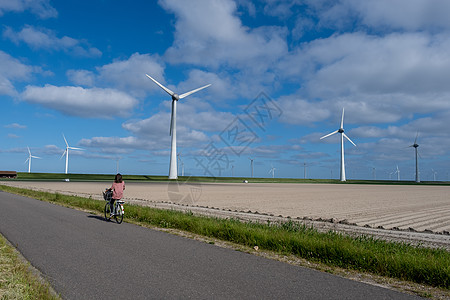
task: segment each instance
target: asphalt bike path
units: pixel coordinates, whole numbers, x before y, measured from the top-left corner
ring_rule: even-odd
[[[0,192],[0,231],[22,254],[28,261],[42,273],[60,295],[65,299],[265,299],[420,299],[417,297],[375,286],[353,281],[329,274],[276,261],[186,238],[126,223],[118,224],[95,215],[25,197]]]

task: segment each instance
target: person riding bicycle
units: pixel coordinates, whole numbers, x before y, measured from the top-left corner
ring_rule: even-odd
[[[115,215],[114,214],[114,201],[122,199],[125,188],[125,183],[122,179],[122,175],[119,173],[115,175],[115,179],[110,189],[108,190],[112,191],[112,198],[110,202],[111,212],[111,216]]]

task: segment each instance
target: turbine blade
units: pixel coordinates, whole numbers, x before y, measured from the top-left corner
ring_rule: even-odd
[[[171,117],[170,124],[170,128],[169,135],[172,136],[173,127],[174,117],[174,101],[176,100],[173,100],[172,103]]]
[[[420,132],[417,132],[416,137],[414,143],[415,144],[417,144],[417,140],[419,133]]]
[[[161,84],[157,81],[147,74],[145,75],[150,79],[165,91],[171,96],[173,96],[175,93],[166,87]]]
[[[67,147],[70,149],[75,150],[79,150],[84,151],[84,149],[75,147]]]
[[[24,163],[24,164],[28,162],[30,159],[31,158],[27,158]]]
[[[344,116],[344,109],[343,107],[342,114],[341,123],[340,128],[343,128]]]
[[[67,148],[63,153],[61,157],[59,158],[62,159],[63,158],[67,151]]]
[[[344,137],[349,141],[355,146],[357,145],[344,133],[343,132]]]
[[[319,139],[323,139],[334,134],[338,133],[340,131],[337,130],[324,136]]]
[[[204,86],[191,91],[183,94],[179,96],[179,100],[180,99],[184,98],[192,94],[201,90],[210,86],[212,85],[210,84]]]
[[[33,158],[42,159],[40,157],[34,156],[30,156]]]
[[[63,137],[67,147],[69,147],[68,143],[63,133]]]
[[[30,156],[31,154],[29,147],[27,146],[28,152]]]

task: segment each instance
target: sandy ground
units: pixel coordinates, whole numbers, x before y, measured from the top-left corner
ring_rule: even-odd
[[[437,233],[448,233],[450,229],[450,186],[401,186],[379,185],[344,185],[322,184],[250,184],[206,183],[190,183],[181,185],[164,183],[136,183],[130,182],[126,184],[125,200],[142,203],[149,202],[166,202],[244,212],[249,212],[295,218],[332,219],[336,222],[354,223],[360,226],[375,227],[382,227],[386,229],[413,229],[417,231],[431,231]],[[99,198],[102,191],[110,184],[94,182],[17,182],[0,183],[21,187],[74,194],[95,198]]]

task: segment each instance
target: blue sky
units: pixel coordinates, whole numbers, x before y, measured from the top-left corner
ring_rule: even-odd
[[[65,147],[63,133],[71,145],[86,150],[70,152],[69,173],[115,173],[118,159],[121,173],[168,175],[170,142],[169,131],[171,101],[168,95],[146,77],[146,72],[176,92],[183,93],[211,82],[212,86],[177,102],[178,147],[186,175],[250,176],[250,157],[254,159],[254,176],[270,178],[269,170],[274,167],[276,177],[303,178],[306,163],[308,178],[339,178],[339,140],[337,136],[322,140],[318,138],[339,128],[341,112],[345,106],[345,133],[358,145],[345,144],[347,179],[368,178],[389,179],[398,164],[402,179],[414,180],[414,148],[409,148],[419,131],[421,180],[433,180],[448,180],[450,165],[450,135],[448,130],[450,113],[450,2],[443,0],[341,0],[265,1],[229,0],[91,1],[8,0],[0,2],[1,35],[0,58],[0,100],[2,105],[0,127],[0,170],[27,171],[27,145],[33,154],[43,159],[33,159],[32,172],[64,172],[65,161],[60,159]],[[232,133],[235,128],[239,134],[238,140]]]

